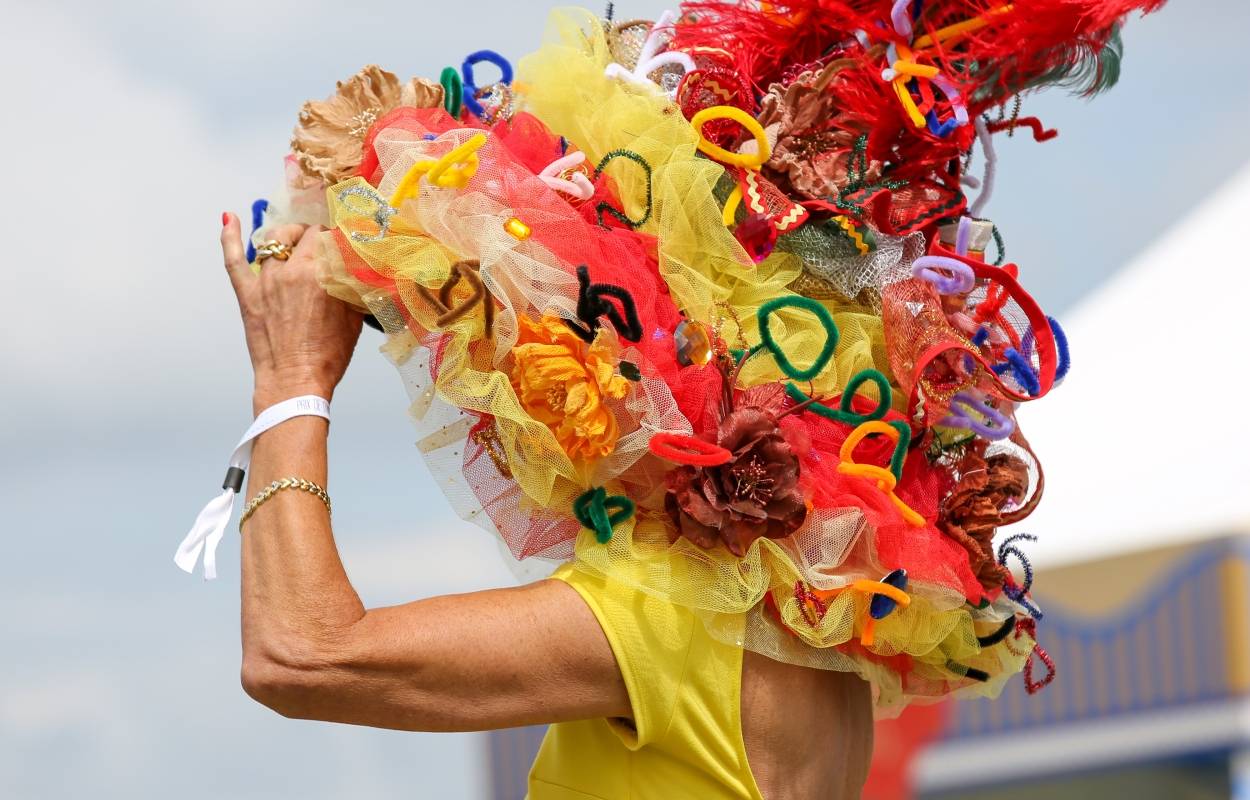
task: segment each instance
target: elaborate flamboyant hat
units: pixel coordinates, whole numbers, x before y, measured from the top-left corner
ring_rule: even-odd
[[[1091,93],[1115,81],[1122,16],[1159,5],[1155,0],[796,0],[785,3],[689,3],[656,23],[602,19],[588,12],[556,12],[545,43],[516,67],[494,52],[478,52],[434,83],[367,68],[300,112],[284,196],[276,197],[257,228],[284,221],[322,222],[327,290],[368,312],[387,335],[385,349],[411,392],[421,451],[457,513],[502,537],[516,558],[566,560],[694,610],[713,633],[778,660],[857,673],[872,682],[880,710],[954,694],[991,695],[1023,668],[1033,691],[1054,675],[1035,639],[1041,612],[1031,599],[1024,536],[994,539],[999,527],[1025,519],[1042,495],[1042,470],[1014,418],[1017,405],[1042,398],[1063,379],[1070,361],[1063,331],[1024,290],[995,225],[984,217],[993,184],[995,135],[1054,136],[1037,119],[1019,116],[1021,94],[1056,83]]]

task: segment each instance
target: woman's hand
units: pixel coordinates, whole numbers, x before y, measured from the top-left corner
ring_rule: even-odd
[[[225,213],[221,238],[225,266],[238,300],[255,378],[254,403],[257,411],[297,395],[314,394],[330,400],[350,361],[362,326],[362,315],[346,304],[328,295],[319,283],[316,256],[319,226],[286,225],[271,231],[271,238],[294,247],[288,262],[266,258],[258,276],[247,262],[238,217]]]

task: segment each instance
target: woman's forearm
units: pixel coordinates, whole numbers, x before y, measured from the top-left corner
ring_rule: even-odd
[[[328,511],[318,498],[305,492],[289,490],[279,492],[262,505],[246,523],[242,537],[242,615],[243,681],[250,694],[275,708],[283,703],[282,695],[316,679],[313,673],[322,668],[328,654],[345,640],[366,611],[347,577],[334,541]],[[254,445],[247,497],[253,496],[274,481],[289,477],[303,478],[327,487],[327,421],[314,417],[303,417],[288,421],[263,434]]]
[[[589,609],[573,589],[552,580],[521,588],[435,599],[367,612],[349,582],[335,546],[327,510],[318,498],[305,492],[284,489],[265,502],[246,523],[242,537],[242,629],[244,686],[255,699],[287,716],[414,730],[463,730],[628,714],[629,700],[608,641]],[[293,397],[311,394],[329,398],[345,372],[361,329],[361,315],[320,288],[316,255],[319,230],[285,225],[270,233],[275,241],[294,246],[286,263],[268,259],[258,274],[247,261],[239,218],[224,214],[222,244],[227,271],[237,296],[256,383],[255,412]],[[326,420],[303,416],[283,423],[259,436],[252,451],[248,498],[282,478],[303,478],[327,488]]]
[[[282,490],[259,508],[245,526],[242,547],[243,684],[253,698],[286,716],[408,730],[476,730],[599,716],[625,716],[631,713],[628,696],[608,642],[587,606],[571,588],[552,580],[520,588],[432,599],[366,612],[342,567],[324,505],[311,493]],[[260,436],[254,448],[249,489],[252,496],[275,480],[298,476],[325,486],[327,421],[312,417],[291,420]]]

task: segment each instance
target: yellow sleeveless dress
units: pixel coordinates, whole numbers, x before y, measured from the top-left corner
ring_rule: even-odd
[[[590,607],[605,633],[622,672],[633,710],[633,721],[598,719],[554,724],[549,729],[529,777],[529,800],[668,800],[672,798],[697,798],[701,800],[763,800],[748,765],[743,742],[740,709],[742,649],[714,640],[690,610],[637,591],[614,580],[564,564],[553,576],[575,589]]]

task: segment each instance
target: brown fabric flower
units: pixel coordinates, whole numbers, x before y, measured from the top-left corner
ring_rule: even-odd
[[[773,144],[772,156],[763,169],[764,175],[785,191],[814,199],[837,195],[839,188],[846,185],[851,150],[858,133],[835,126],[839,110],[834,104],[834,95],[826,90],[841,70],[856,65],[855,60],[834,60],[820,69],[802,73],[790,84],[774,84],[762,100],[759,118]],[[881,164],[869,162],[866,178],[871,183],[879,178]]]
[[[350,176],[360,164],[362,157],[362,143],[370,127],[381,117],[398,107],[432,108],[443,105],[443,90],[441,86],[418,77],[402,84],[397,77],[375,65],[369,65],[347,81],[338,81],[335,95],[323,101],[310,101],[304,104],[291,143],[292,151],[302,172],[310,181],[332,185]]]
[[[992,541],[1008,508],[1023,501],[1029,489],[1029,471],[1026,463],[1007,453],[993,455],[987,460],[978,452],[970,451],[963,458],[958,468],[960,478],[944,504],[936,526],[967,550],[971,567],[984,588],[992,590],[1002,586],[1008,574],[995,558]]]
[[[745,407],[730,412],[721,420],[715,442],[733,454],[732,460],[721,466],[709,467],[682,466],[669,474],[666,508],[677,526],[677,535],[684,536],[699,546],[710,549],[720,540],[737,556],[742,557],[753,542],[760,537],[780,539],[798,530],[806,519],[807,507],[798,483],[800,461],[783,435],[777,419],[772,413],[757,407]]]

